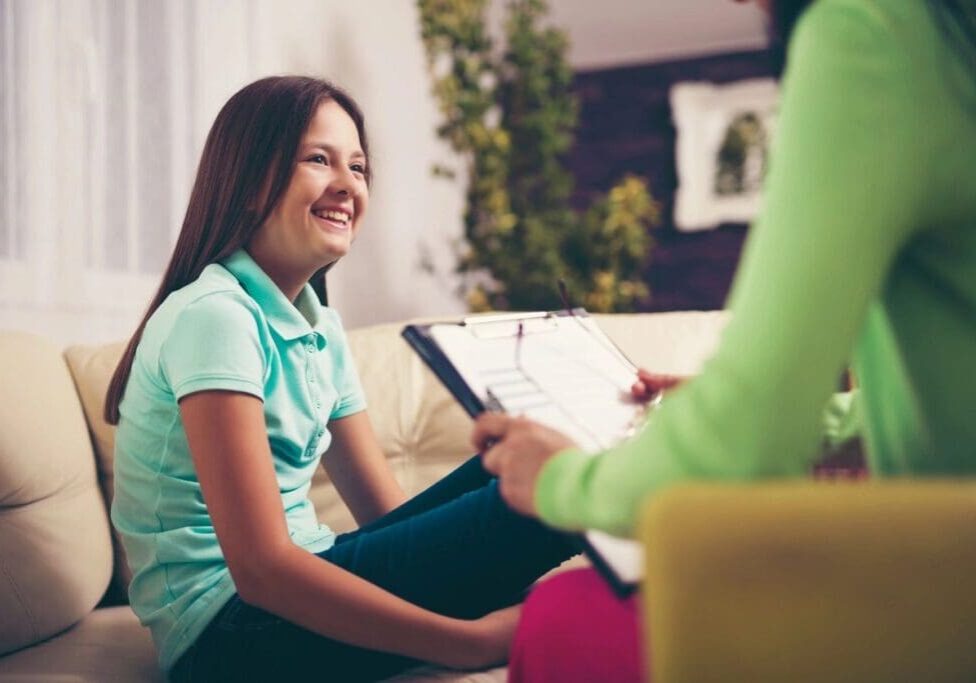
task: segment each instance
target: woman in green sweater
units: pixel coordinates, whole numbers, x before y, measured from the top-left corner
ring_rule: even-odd
[[[760,218],[752,229],[730,299],[731,319],[718,349],[697,378],[672,391],[638,437],[591,458],[562,435],[529,421],[492,414],[478,420],[473,438],[479,445],[495,444],[483,455],[486,467],[500,476],[502,494],[513,508],[564,529],[594,528],[625,536],[632,535],[641,501],[672,483],[693,479],[734,480],[805,476],[818,452],[824,407],[841,372],[850,363],[859,382],[859,407],[869,468],[877,476],[973,475],[976,471],[976,381],[976,171],[976,4],[971,0],[760,0],[781,26],[799,18],[790,38],[778,128]]]

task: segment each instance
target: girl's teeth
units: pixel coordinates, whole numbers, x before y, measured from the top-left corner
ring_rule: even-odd
[[[348,222],[348,216],[345,214],[337,212],[333,212],[314,212],[318,217],[335,221],[342,223]]]

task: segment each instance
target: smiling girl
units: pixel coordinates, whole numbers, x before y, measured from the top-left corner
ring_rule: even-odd
[[[106,398],[106,420],[116,424],[114,522],[122,537],[133,576],[129,590],[131,606],[153,634],[162,666],[174,681],[269,680],[315,675],[319,680],[375,680],[425,661],[471,669],[505,661],[525,587],[573,553],[562,536],[508,509],[477,457],[409,502],[391,473],[374,435],[338,315],[318,302],[307,280],[349,252],[367,209],[371,174],[363,117],[352,98],[327,82],[303,77],[274,77],[254,82],[233,96],[218,115],[207,140],[181,232],[159,290],[121,359]],[[338,536],[318,522],[307,493],[320,460],[361,528]],[[336,443],[342,457],[328,451]]]

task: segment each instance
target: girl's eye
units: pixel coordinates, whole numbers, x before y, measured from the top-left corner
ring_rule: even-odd
[[[364,164],[354,164],[349,167],[355,172],[361,174],[366,174],[366,168]]]
[[[318,154],[309,158],[308,161],[315,163],[324,165],[328,165],[328,162],[325,156],[320,154]]]

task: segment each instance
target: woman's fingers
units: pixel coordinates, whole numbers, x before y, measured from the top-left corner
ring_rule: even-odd
[[[636,400],[645,401],[649,400],[659,393],[673,388],[684,382],[686,378],[678,376],[654,373],[639,367],[637,373],[638,379],[632,386],[631,390],[633,395]]]
[[[484,413],[476,419],[471,442],[482,452],[482,464],[487,471],[498,477],[500,493],[509,506],[522,514],[535,515],[534,490],[540,470],[547,460],[560,450],[575,446],[573,441],[558,431],[521,417],[512,417],[497,413]]]
[[[637,372],[638,380],[650,388],[655,391],[669,389],[674,387],[683,382],[687,378],[668,374],[654,373],[640,367]]]
[[[487,451],[492,445],[503,437],[507,430],[511,418],[507,415],[495,412],[484,412],[476,418],[471,439],[472,444],[476,450],[480,452]]]

